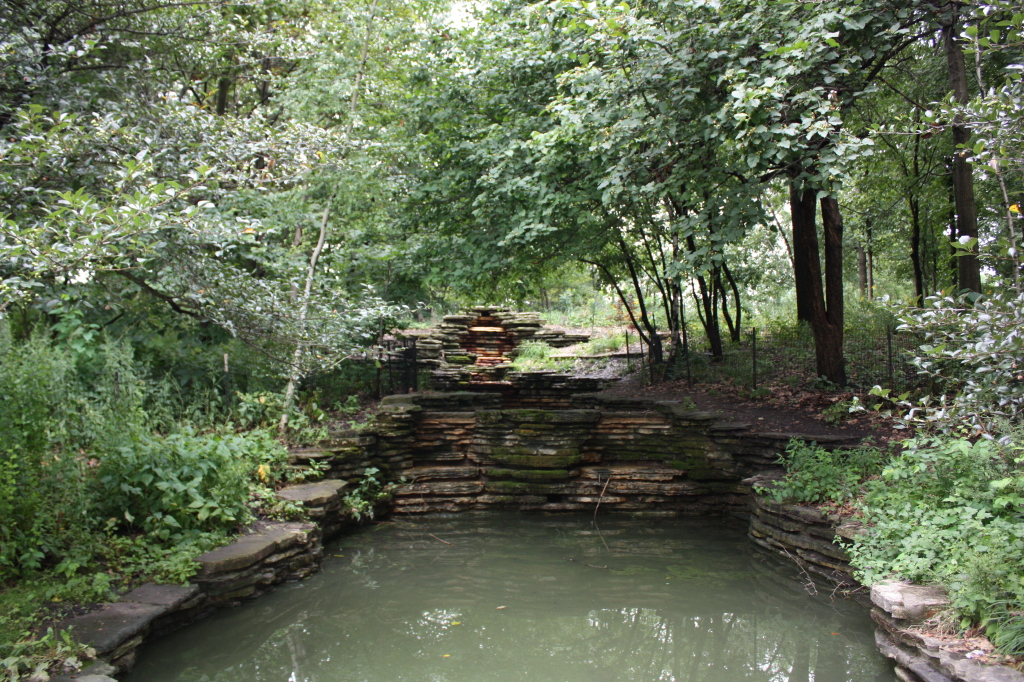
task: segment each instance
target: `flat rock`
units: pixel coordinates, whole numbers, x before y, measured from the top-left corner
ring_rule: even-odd
[[[163,585],[151,583],[147,583],[129,592],[121,597],[120,602],[128,602],[164,606],[171,610],[175,609],[198,594],[199,588],[195,585]]]
[[[896,581],[881,581],[871,586],[871,602],[893,616],[894,618],[915,621],[924,619],[937,610],[948,605],[949,601],[946,591],[939,587],[915,585]]]
[[[64,674],[51,678],[50,682],[117,682],[111,677],[117,673],[117,669],[105,661],[99,660],[85,667],[76,673]]]
[[[300,538],[301,532],[291,528],[272,527],[268,529],[242,537],[231,544],[211,551],[200,556],[195,560],[201,565],[197,575],[199,578],[247,567],[292,544]]]
[[[998,665],[988,665],[970,659],[953,657],[942,651],[940,658],[943,667],[951,670],[956,679],[966,682],[1024,682],[1024,674],[1010,667]]]
[[[58,628],[62,631],[71,629],[71,635],[77,641],[94,648],[99,656],[112,651],[125,641],[140,633],[157,617],[169,611],[168,607],[158,605],[126,602],[103,605],[99,610],[67,620]]]
[[[278,498],[284,500],[302,504],[309,507],[317,507],[325,505],[338,495],[339,491],[347,485],[346,481],[336,480],[326,480],[317,482],[290,486],[276,492]]]

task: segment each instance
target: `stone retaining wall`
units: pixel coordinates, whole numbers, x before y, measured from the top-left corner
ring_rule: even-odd
[[[942,589],[896,582],[883,582],[871,586],[871,599],[874,606],[870,615],[877,625],[875,640],[881,653],[894,661],[898,677],[905,682],[1024,682],[1024,674],[1013,668],[1001,664],[989,641],[982,637],[966,639],[958,636],[936,636],[928,634],[917,627],[921,622],[947,606],[949,601]]]
[[[777,468],[776,460],[788,441],[800,433],[752,433],[749,426],[690,409],[683,402],[611,398],[554,391],[544,397],[544,407],[522,407],[531,396],[467,392],[389,396],[380,405],[376,431],[404,466],[397,472],[409,481],[396,490],[395,511],[401,513],[455,512],[473,509],[503,508],[553,512],[594,510],[705,513],[744,512],[749,488],[742,479]],[[856,444],[855,438],[817,438],[831,446]]]
[[[826,514],[817,508],[795,505],[785,505],[774,502],[762,495],[752,494],[751,499],[751,511],[749,535],[752,542],[770,552],[795,563],[808,574],[824,579],[833,585],[845,588],[855,587],[859,584],[854,580],[846,552],[842,545],[842,539],[852,539],[855,533],[860,532],[861,526],[854,521],[835,515]],[[745,481],[752,486],[765,482],[760,477]]]
[[[856,587],[842,543],[860,530],[856,524],[810,507],[777,504],[750,490],[778,475],[776,458],[795,433],[756,433],[746,424],[724,421],[675,401],[626,400],[548,390],[542,407],[523,407],[522,395],[464,392],[392,396],[382,401],[374,424],[365,431],[339,433],[315,446],[292,451],[292,467],[325,469],[325,480],[284,488],[278,497],[306,508],[310,521],[266,523],[231,544],[198,557],[200,568],[190,586],[144,585],[111,604],[63,623],[61,629],[73,628],[75,639],[94,647],[102,660],[74,676],[55,677],[55,682],[111,682],[110,675],[132,668],[137,646],[222,607],[258,596],[277,583],[305,578],[320,568],[324,541],[356,524],[342,504],[342,492],[371,466],[382,470],[390,480],[405,479],[392,502],[396,513],[452,512],[473,509],[508,508],[532,511],[649,511],[679,513],[748,513],[751,539],[756,545],[797,563],[807,574],[847,588]],[[911,682],[1024,682],[1024,676],[1012,669],[984,664],[987,653],[966,649],[963,640],[940,640],[914,631],[913,622],[938,606],[906,587],[872,591],[879,650],[896,661],[899,678]],[[829,447],[856,445],[850,438],[804,437]]]

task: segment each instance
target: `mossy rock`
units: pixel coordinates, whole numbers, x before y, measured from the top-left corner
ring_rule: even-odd
[[[556,484],[518,481],[489,481],[484,484],[484,489],[489,492],[500,494],[516,494],[520,495],[525,494],[543,495],[556,494],[564,492],[563,486]]]
[[[467,355],[448,355],[445,359],[449,364],[456,365],[470,365],[474,363],[474,358]]]
[[[514,429],[513,433],[518,436],[525,437],[540,437],[547,436],[556,429],[556,424],[542,424],[532,423],[527,425],[518,427]]]
[[[582,456],[578,454],[574,455],[563,455],[559,456],[530,454],[517,455],[512,454],[501,457],[495,457],[493,458],[507,465],[514,467],[521,467],[524,469],[550,469],[554,470],[563,469],[567,469],[568,467],[581,461]]]
[[[565,469],[541,469],[537,470],[525,469],[505,469],[496,468],[492,469],[485,469],[484,473],[488,478],[499,479],[510,479],[522,481],[553,481],[568,479],[571,473]]]
[[[582,455],[578,448],[567,448],[551,450],[540,452],[536,448],[524,446],[513,447],[495,446],[487,449],[488,454],[494,459],[508,466],[526,469],[566,469],[571,465],[581,461]]]

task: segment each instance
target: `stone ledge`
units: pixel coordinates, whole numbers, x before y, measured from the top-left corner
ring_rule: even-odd
[[[895,662],[897,674],[901,679],[911,682],[1024,682],[1024,674],[1013,668],[967,657],[976,650],[983,656],[992,653],[991,644],[985,640],[941,639],[904,627],[905,622],[899,622],[880,608],[874,608],[870,614],[878,626],[875,636],[876,644],[881,653]]]
[[[344,481],[338,480],[325,480],[317,482],[290,486],[277,492],[277,497],[283,500],[302,504],[307,507],[322,507],[337,499],[340,492],[348,484]]]
[[[147,583],[122,596],[120,600],[123,603],[128,602],[164,606],[171,610],[177,609],[187,602],[199,595],[199,587],[195,585],[162,585]]]
[[[233,543],[208,552],[197,558],[200,568],[196,575],[200,579],[220,573],[246,568],[299,540],[297,532],[290,529],[272,528],[241,537]]]
[[[940,587],[915,585],[906,582],[882,581],[871,586],[870,594],[872,603],[890,614],[893,618],[915,622],[926,619],[937,611],[949,605],[949,599],[944,589]]]
[[[158,605],[127,602],[105,604],[98,610],[67,620],[58,627],[60,631],[70,630],[75,640],[93,648],[99,656],[112,653],[125,642],[145,631],[156,618],[170,611],[170,607]]]

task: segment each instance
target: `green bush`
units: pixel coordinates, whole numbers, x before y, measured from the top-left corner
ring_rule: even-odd
[[[849,502],[858,496],[866,479],[880,471],[883,457],[877,448],[865,447],[847,450],[840,449],[829,451],[813,443],[809,444],[798,440],[791,440],[779,461],[786,469],[786,477],[769,487],[759,487],[758,492],[766,495],[777,502],[810,503]]]
[[[526,341],[516,348],[515,358],[511,364],[514,370],[524,372],[546,370],[560,370],[571,366],[573,360],[552,358],[551,355],[554,349],[545,343],[537,341]]]
[[[364,516],[369,519],[373,519],[375,505],[390,498],[395,488],[395,484],[384,484],[377,476],[381,471],[374,467],[369,467],[364,470],[363,478],[355,490],[343,497],[343,508],[347,508],[356,520],[361,520]]]
[[[593,355],[614,352],[625,346],[625,335],[620,333],[594,338],[587,342],[585,346],[586,353]]]
[[[286,456],[282,447],[263,432],[241,435],[217,435],[197,436],[188,428],[168,437],[137,435],[131,444],[118,448],[104,457],[99,469],[97,499],[101,501],[103,514],[113,524],[127,523],[128,527],[140,529],[164,539],[189,531],[227,530],[249,520],[250,513],[246,505],[255,475],[267,479],[268,461],[277,461]]]
[[[56,549],[60,542],[59,514],[78,518],[81,514],[69,512],[64,503],[78,498],[80,479],[77,462],[73,456],[56,457],[51,446],[64,432],[68,417],[69,389],[74,386],[75,370],[70,358],[52,347],[45,339],[36,338],[19,345],[12,344],[5,328],[0,328],[0,469],[0,563],[0,577],[39,567],[46,554]]]
[[[1024,480],[1017,461],[1007,457],[1006,448],[991,440],[972,442],[966,438],[938,437],[904,441],[904,450],[885,467],[879,479],[869,482],[862,509],[871,531],[859,538],[850,551],[860,579],[868,584],[885,577],[896,576],[919,582],[944,584],[950,589],[953,606],[962,614],[974,619],[985,617],[1000,603],[1024,604],[1024,571],[1020,560],[1024,553]]]

